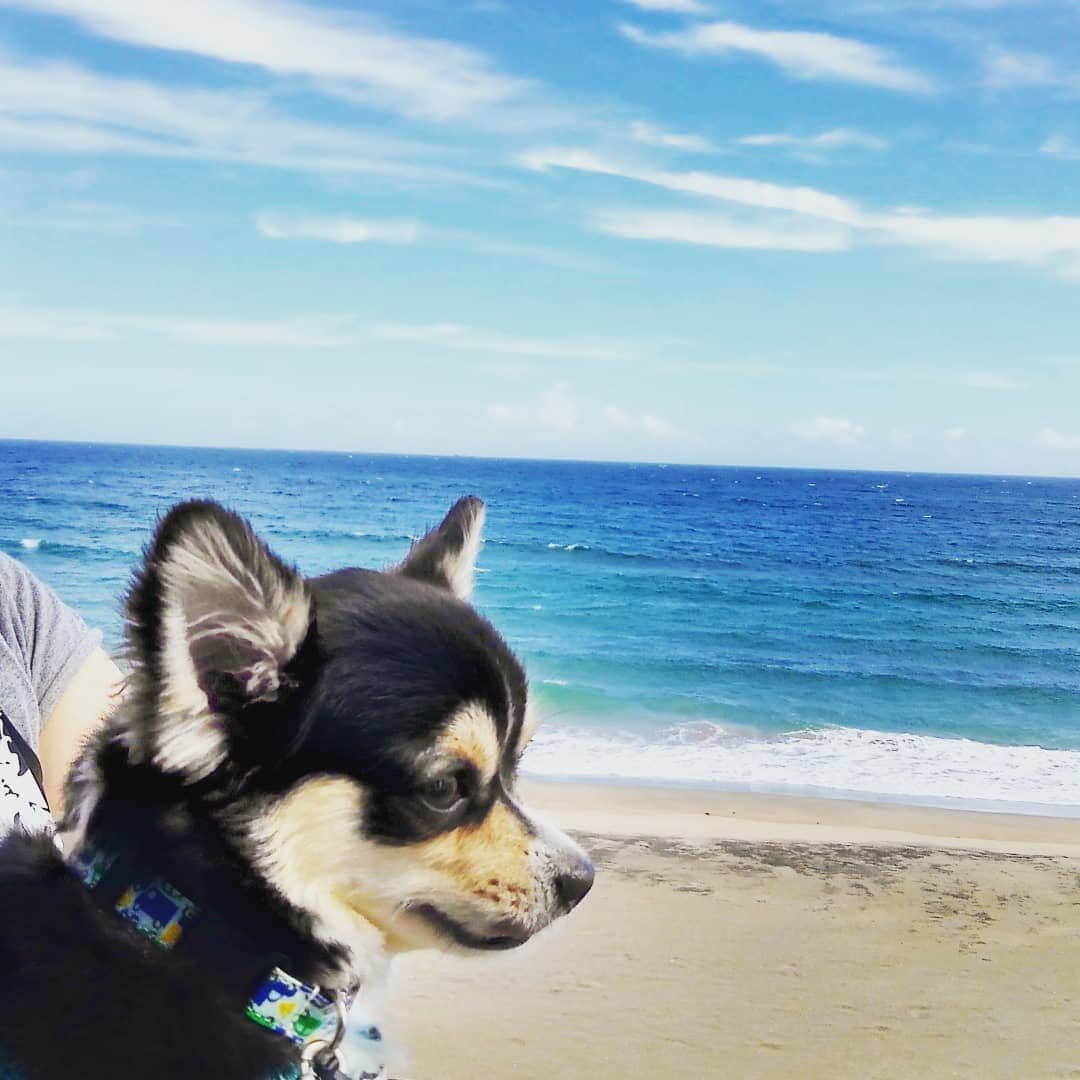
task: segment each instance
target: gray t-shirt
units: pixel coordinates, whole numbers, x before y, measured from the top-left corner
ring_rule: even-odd
[[[40,771],[37,759],[40,731],[75,673],[100,642],[100,633],[90,631],[80,617],[19,562],[0,552],[0,836],[14,825],[32,829],[48,827],[50,820],[43,795],[39,787]]]

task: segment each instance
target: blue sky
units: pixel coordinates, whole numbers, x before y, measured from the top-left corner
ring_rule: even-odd
[[[195,0],[0,0],[0,362],[4,436],[220,445],[1080,475],[1080,4],[1075,0],[828,0],[815,5],[684,0],[389,0],[383,3]]]

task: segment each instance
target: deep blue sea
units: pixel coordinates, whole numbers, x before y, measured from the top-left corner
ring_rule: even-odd
[[[310,575],[346,565],[387,567],[463,493],[478,493],[489,505],[475,601],[525,660],[545,723],[526,759],[527,770],[550,775],[661,781],[773,791],[870,796],[934,804],[1080,813],[1080,481],[790,470],[0,442],[0,548],[27,563],[117,646],[121,636],[120,597],[158,514],[179,498],[211,496],[247,515],[275,550]]]

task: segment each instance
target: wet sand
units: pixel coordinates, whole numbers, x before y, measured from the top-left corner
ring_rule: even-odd
[[[636,787],[530,783],[526,798],[580,838],[598,864],[597,884],[578,912],[519,951],[475,957],[422,953],[400,959],[385,1028],[408,1052],[415,1080],[463,1080],[467,1078],[746,1077],[1080,1077],[1080,821],[820,800]]]

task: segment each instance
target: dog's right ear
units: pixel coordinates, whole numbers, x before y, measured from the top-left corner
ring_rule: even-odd
[[[251,703],[273,701],[281,688],[283,670],[302,645],[311,624],[311,601],[304,579],[269,550],[243,519],[210,501],[180,503],[162,519],[128,598],[128,630],[135,673],[148,675],[143,687],[157,696],[148,751],[158,765],[196,780],[210,774],[226,757],[225,725],[230,713]]]

